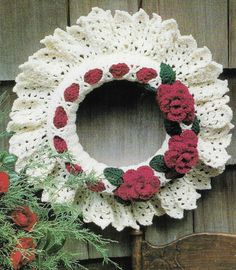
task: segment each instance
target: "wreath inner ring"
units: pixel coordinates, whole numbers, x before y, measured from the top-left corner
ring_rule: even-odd
[[[133,201],[145,201],[150,199],[157,194],[161,186],[171,180],[182,177],[192,169],[197,163],[199,158],[197,148],[199,128],[199,122],[195,114],[194,105],[194,99],[190,93],[187,86],[176,79],[174,68],[164,63],[156,64],[143,62],[134,58],[133,61],[122,61],[111,58],[110,61],[99,62],[87,65],[78,72],[77,70],[66,80],[62,82],[56,91],[54,98],[55,99],[48,118],[50,144],[58,153],[71,152],[75,159],[73,162],[65,162],[65,168],[67,172],[75,176],[93,171],[98,175],[97,182],[92,184],[87,184],[86,187],[93,192],[106,192],[111,193],[122,203],[130,203]],[[156,92],[156,101],[164,115],[164,124],[167,135],[162,147],[157,153],[146,162],[134,166],[127,169],[110,167],[98,162],[90,157],[79,143],[79,137],[76,132],[75,120],[78,107],[88,93],[104,83],[113,80],[129,80],[145,86],[148,90]]]

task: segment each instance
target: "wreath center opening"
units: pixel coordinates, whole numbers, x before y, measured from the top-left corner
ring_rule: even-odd
[[[155,98],[156,94],[146,89],[143,85],[124,80],[105,83],[88,94],[85,99],[80,105],[77,114],[76,126],[80,141],[85,151],[89,153],[91,157],[110,166],[126,166],[142,162],[146,160],[151,156],[155,154],[156,150],[160,148],[164,140],[166,133],[165,133],[162,113],[156,103]]]

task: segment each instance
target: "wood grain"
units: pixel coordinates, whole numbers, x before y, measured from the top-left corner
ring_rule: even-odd
[[[206,46],[211,50],[214,60],[220,63],[225,67],[228,67],[228,30],[227,11],[228,7],[227,0],[207,0],[203,1],[195,0],[142,0],[142,8],[146,10],[150,14],[155,12],[162,16],[163,19],[175,18],[177,22],[182,35],[187,35],[191,34],[197,41],[199,47]]]
[[[135,164],[144,161],[156,152],[163,142],[165,135],[163,124],[163,117],[155,100],[155,94],[151,94],[136,86],[132,83],[124,81],[114,81],[96,89],[88,95],[81,105],[78,111],[78,132],[82,146],[94,158],[110,166],[119,166]]]
[[[204,269],[211,270],[231,270],[235,269],[236,263],[236,235],[222,234],[209,234],[205,233],[201,234],[196,234],[190,235],[168,245],[160,246],[153,246],[144,241],[142,250],[143,260],[143,270],[154,270],[158,269],[163,270],[200,270]]]
[[[67,0],[21,0],[1,0],[0,7],[0,52],[1,50],[0,58],[0,80],[13,80],[19,72],[18,66],[27,60],[28,57],[40,48],[40,40],[45,36],[53,33],[54,29],[58,27],[65,28],[67,24]]]
[[[0,83],[0,134],[6,130],[7,123],[9,122],[9,113],[11,110],[12,105],[14,100],[16,96],[12,91],[14,84],[13,82],[9,83]],[[0,150],[8,150],[9,145],[8,140],[9,142],[9,137],[5,136],[4,137],[0,137]]]
[[[93,224],[89,224],[87,227],[98,235],[102,235],[104,238],[109,239],[115,241],[114,243],[110,243],[107,247],[108,251],[108,256],[113,258],[117,257],[121,257],[130,256],[131,254],[131,243],[130,230],[131,229],[127,228],[121,232],[117,232],[114,228],[110,226],[104,230]],[[100,258],[101,256],[90,244],[88,247],[88,257],[89,259]]]
[[[236,68],[236,1],[234,0],[229,0],[229,67],[232,68]]]
[[[193,233],[193,213],[190,211],[186,211],[185,214],[184,218],[180,220],[173,219],[166,215],[163,216],[158,218],[155,218],[152,226],[146,227],[145,236],[145,240],[154,245],[163,245],[171,242],[176,240],[184,235]]]
[[[217,177],[212,180],[212,190],[201,192],[202,197],[198,202],[198,208],[194,212],[194,232],[236,232],[236,202],[235,198],[236,194],[236,166],[227,166],[226,171],[221,175]]]
[[[79,260],[85,260],[89,258],[88,249],[88,244],[86,243],[80,242],[74,239],[68,239],[65,244],[64,249],[67,252],[75,253],[79,254],[78,259]]]
[[[101,259],[89,259],[91,260],[83,261],[82,260],[81,264],[90,270],[116,270],[118,269],[114,265],[110,263],[108,264],[104,264]],[[123,270],[132,270],[131,261],[129,257],[124,257],[122,258],[112,258],[113,262],[117,263]],[[78,269],[80,269],[79,267]],[[64,268],[63,270],[65,270]]]
[[[88,0],[84,1],[74,0],[70,0],[70,18],[71,24],[75,24],[77,19],[81,16],[85,16],[90,12],[92,7],[99,7],[105,10],[109,9],[113,12],[116,10],[124,10],[133,13],[137,11],[139,7],[139,4],[140,0],[117,0],[113,1],[109,0]]]
[[[133,230],[131,231],[132,239],[132,248],[131,246],[132,252],[132,270],[142,270],[142,249],[143,235],[143,231],[141,230]]]
[[[224,80],[227,79],[228,81],[229,88],[230,90],[228,94],[230,98],[229,106],[230,106],[233,112],[233,114],[232,125],[233,123],[235,127],[236,125],[236,113],[235,115],[236,109],[236,70],[234,69],[227,69],[221,74],[220,78]],[[236,128],[233,128],[231,132],[232,134],[232,140],[230,145],[227,149],[228,153],[232,156],[231,157],[228,161],[227,164],[232,164],[230,165],[236,164],[236,150],[235,152],[236,146]]]

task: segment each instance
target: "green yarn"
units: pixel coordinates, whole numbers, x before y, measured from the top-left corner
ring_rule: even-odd
[[[124,171],[120,169],[111,167],[109,167],[105,169],[104,168],[104,172],[103,170],[104,175],[109,182],[113,185],[118,187],[119,186],[123,183],[123,181],[122,177],[124,173]]]
[[[198,133],[199,135],[200,129],[200,121],[196,116],[195,118],[192,125],[191,130],[195,132],[197,136]]]
[[[126,206],[127,206],[131,205],[131,201],[126,201],[117,196],[114,197],[117,201],[118,202]]]
[[[163,84],[171,84],[175,82],[176,78],[176,73],[172,68],[170,65],[163,63],[161,63],[160,68],[160,76]]]
[[[153,157],[149,164],[155,171],[160,172],[167,172],[169,169],[166,165],[164,161],[164,156],[162,155],[158,155]]]
[[[13,154],[9,154],[5,156],[2,158],[2,163],[5,165],[9,165],[14,164],[17,160],[17,156],[16,156]]]
[[[182,132],[182,130],[179,123],[178,122],[174,122],[167,119],[164,119],[164,124],[167,134],[169,134],[171,136],[176,135],[180,135]]]
[[[173,169],[170,169],[169,171],[165,173],[165,177],[168,179],[174,180],[180,178],[181,178],[186,174],[181,174],[177,172]]]

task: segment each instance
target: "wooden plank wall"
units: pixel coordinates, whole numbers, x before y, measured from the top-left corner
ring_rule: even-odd
[[[114,10],[121,9],[134,13],[141,7],[149,13],[157,12],[165,19],[172,17],[176,19],[183,34],[191,34],[197,39],[199,46],[205,45],[210,48],[216,61],[222,63],[225,69],[222,78],[229,79],[231,102],[232,107],[236,109],[236,0],[112,0],[0,0],[0,94],[5,95],[0,105],[1,111],[10,108],[15,97],[11,90],[18,70],[18,65],[26,61],[28,56],[40,48],[39,40],[46,35],[51,34],[56,27],[65,29],[66,25],[74,24],[79,16],[87,14],[93,6]],[[163,138],[162,127],[162,118],[154,105],[152,97],[145,95],[140,95],[129,82],[122,85],[107,86],[90,94],[86,99],[79,110],[80,118],[78,124],[82,143],[87,151],[97,159],[115,165],[125,164],[140,161],[151,154],[153,150],[161,143]],[[225,173],[213,180],[213,187],[211,191],[204,191],[198,203],[198,210],[187,212],[183,220],[174,220],[165,216],[154,220],[154,224],[145,229],[145,238],[153,244],[165,244],[181,236],[194,232],[213,231],[236,232],[236,177],[235,130],[232,143],[229,150],[232,156]],[[128,229],[121,233],[117,233],[114,229],[108,228],[103,232],[94,225],[88,226],[108,238],[116,239],[120,244],[112,244],[109,248],[109,254],[113,257],[119,257],[130,256],[130,242]],[[89,246],[70,241],[66,246],[70,249],[80,249],[82,259],[90,259],[98,257],[97,253]],[[7,140],[0,139],[0,147],[7,148]],[[8,120],[7,116],[4,123],[1,127],[0,131],[4,129]],[[113,91],[108,91],[112,87]]]

